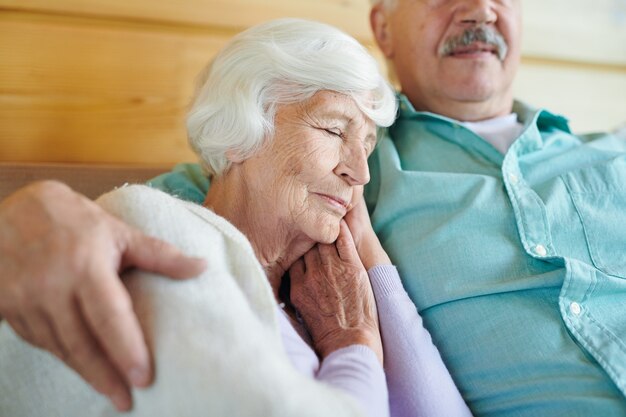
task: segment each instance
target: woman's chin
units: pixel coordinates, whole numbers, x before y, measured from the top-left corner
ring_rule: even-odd
[[[309,235],[310,238],[319,243],[330,244],[335,242],[338,236],[339,232],[339,219],[334,221],[330,221],[316,227]]]

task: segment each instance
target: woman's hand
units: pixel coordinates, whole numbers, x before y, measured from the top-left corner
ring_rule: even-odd
[[[382,246],[372,227],[364,199],[360,193],[352,203],[353,207],[344,218],[351,232],[353,238],[360,258],[366,270],[370,270],[373,266],[392,263]]]
[[[293,304],[300,313],[311,336],[316,350],[323,358],[338,349],[356,344],[366,345],[374,351],[382,364],[383,353],[375,301],[367,273],[360,260],[349,229],[346,223],[341,221],[339,236],[334,244],[318,244],[305,254],[304,260],[300,259],[290,268],[291,286],[290,298]]]

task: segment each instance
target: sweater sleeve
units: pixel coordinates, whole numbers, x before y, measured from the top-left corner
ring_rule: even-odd
[[[379,265],[368,270],[377,305],[382,336],[384,355],[384,367],[388,385],[391,416],[395,417],[414,416],[445,416],[450,417],[471,416],[471,412],[465,403],[456,386],[428,332],[425,328],[415,306],[402,286],[399,276],[395,267],[391,265]]]
[[[383,368],[372,350],[364,345],[353,345],[336,350],[326,357],[321,363],[312,348],[303,340],[290,323],[285,314],[278,308],[279,326],[284,348],[293,365],[299,372],[327,385],[331,386],[347,394],[357,401],[368,417],[389,417],[388,392]]]
[[[324,359],[316,378],[319,380],[338,388],[351,395],[362,405],[368,416],[375,417],[389,417],[389,407],[388,394],[384,371],[374,352],[369,347],[362,345],[352,345],[333,352]]]

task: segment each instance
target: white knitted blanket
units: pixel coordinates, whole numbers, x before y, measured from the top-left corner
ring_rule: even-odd
[[[247,239],[227,221],[200,206],[185,202],[145,186],[134,185],[122,188],[100,197],[98,203],[107,210],[150,235],[169,241],[188,254],[205,257],[210,267],[199,278],[186,281],[174,281],[145,272],[133,271],[125,275],[125,280],[154,356],[157,376],[154,385],[147,390],[134,390],[135,409],[125,416],[320,416],[361,416],[358,404],[345,394],[301,375],[292,367],[282,347],[277,325],[276,308],[270,287]],[[0,328],[0,417],[53,417],[112,416],[117,414],[106,398],[95,392],[72,371],[50,354],[31,347],[20,341],[5,323]]]

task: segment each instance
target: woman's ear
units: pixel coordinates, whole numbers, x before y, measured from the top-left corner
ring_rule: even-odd
[[[370,15],[370,23],[373,34],[380,49],[388,60],[392,58],[394,53],[390,23],[382,2],[380,2],[371,8]]]
[[[230,150],[226,151],[225,155],[228,161],[232,164],[237,164],[242,162],[245,160],[241,155],[240,153],[235,150]]]

